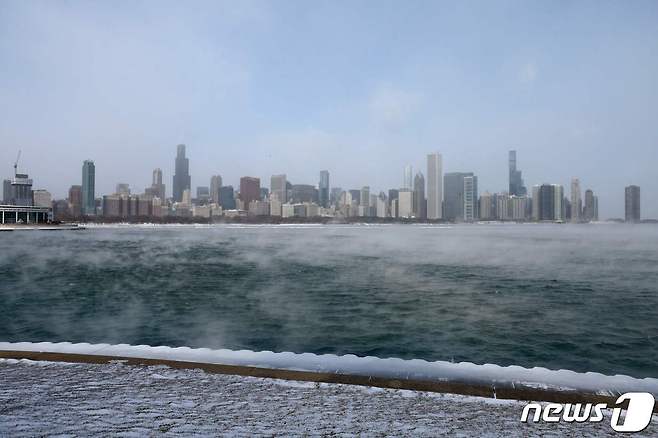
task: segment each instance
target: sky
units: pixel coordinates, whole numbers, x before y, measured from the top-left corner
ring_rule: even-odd
[[[286,173],[292,183],[318,184],[320,169],[330,170],[331,185],[347,189],[370,185],[372,194],[401,186],[405,164],[426,173],[426,154],[437,151],[443,155],[444,171],[473,171],[479,178],[479,191],[499,192],[507,189],[507,151],[515,148],[527,187],[545,182],[563,184],[568,195],[572,176],[599,195],[600,217],[624,217],[624,186],[634,183],[642,187],[642,217],[658,217],[658,2],[652,1],[325,1],[79,1],[0,1],[0,176],[9,178],[18,150],[23,150],[18,170],[31,174],[35,188],[46,188],[57,198],[64,198],[71,184],[80,184],[83,160],[95,160],[97,196],[113,192],[117,182],[128,183],[137,194],[150,184],[152,169],[161,167],[170,195],[177,143],[187,144],[193,187],[209,184],[210,175],[221,174],[225,184],[239,185],[240,176],[256,176],[269,188],[270,175]]]

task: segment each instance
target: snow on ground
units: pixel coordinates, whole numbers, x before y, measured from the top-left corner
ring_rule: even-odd
[[[103,365],[55,363],[5,359],[0,361],[0,436],[95,435],[149,436],[162,434],[191,435],[264,436],[317,436],[340,435],[381,436],[434,436],[446,434],[458,436],[564,436],[613,436],[608,414],[604,422],[592,424],[522,424],[519,420],[524,403],[462,396],[328,384],[320,384],[204,373],[198,370],[177,370],[162,366],[154,367],[127,366],[117,363]],[[656,417],[644,434],[658,434]]]

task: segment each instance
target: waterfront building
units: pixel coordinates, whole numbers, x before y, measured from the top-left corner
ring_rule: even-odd
[[[359,204],[366,208],[370,207],[371,203],[370,188],[369,186],[364,186],[360,189]]]
[[[472,176],[465,176],[463,180],[463,191],[464,195],[463,214],[463,220],[467,222],[472,222],[478,218],[478,185],[476,176],[470,175]]]
[[[577,223],[582,221],[582,204],[580,182],[578,178],[572,178],[571,185],[570,214],[570,218],[571,222]]]
[[[282,203],[276,196],[272,195],[271,194],[270,201],[270,215],[273,216],[281,216],[282,214]]]
[[[381,192],[379,196],[377,197],[376,202],[376,216],[380,218],[384,218],[389,217],[388,206],[388,201],[384,192]]]
[[[79,185],[74,185],[70,187],[68,195],[69,211],[70,215],[74,218],[79,218],[82,214],[82,187]]]
[[[294,205],[289,203],[285,203],[283,204],[282,205],[282,212],[281,216],[284,218],[294,217],[295,213]]]
[[[563,189],[562,185],[552,184],[541,184],[533,187],[533,219],[540,221],[563,221],[565,216],[564,207],[565,207]]]
[[[223,210],[236,210],[236,205],[233,186],[229,185],[230,186],[222,186],[219,191],[219,203]]]
[[[405,189],[409,190],[413,190],[413,167],[410,165],[408,165],[404,167],[403,176],[403,184],[402,188]]]
[[[583,215],[583,219],[588,222],[593,221],[598,221],[598,197],[594,195],[593,191],[589,188],[585,193],[585,203]]]
[[[32,181],[27,174],[23,174],[15,173],[14,177],[11,181],[10,198],[7,204],[21,206],[32,206],[33,202]]]
[[[185,189],[182,194],[182,198],[180,203],[184,205],[184,206],[191,207],[192,204],[191,191],[190,189]]]
[[[510,197],[508,193],[500,193],[495,195],[496,211],[496,219],[503,221],[511,220],[512,218],[511,210],[510,205]]]
[[[289,199],[292,203],[297,204],[308,202],[318,202],[318,191],[313,185],[303,184],[293,184],[291,190],[290,197]]]
[[[511,220],[520,221],[526,220],[527,216],[528,204],[528,200],[527,196],[518,196],[514,195],[509,197],[509,215]]]
[[[117,194],[126,195],[130,195],[131,193],[130,187],[129,184],[125,183],[117,183],[115,193]]]
[[[427,219],[426,209],[427,211],[427,205],[425,195],[425,179],[422,173],[418,172],[414,178],[413,205],[413,214],[416,218],[423,219]]]
[[[11,181],[10,179],[6,179],[4,180],[3,181],[3,204],[8,205],[11,203]]]
[[[342,188],[340,187],[332,187],[330,191],[330,204],[333,205],[337,205],[339,201],[340,197],[343,192]]]
[[[160,199],[164,201],[166,198],[166,187],[163,181],[163,171],[159,168],[153,169],[152,178],[151,193],[154,197],[158,197]]]
[[[221,175],[212,175],[210,182],[210,202],[215,204],[219,204],[220,194],[220,190],[222,186],[222,179]]]
[[[49,222],[51,214],[51,207],[42,207],[30,205],[0,205],[0,224],[37,224]]]
[[[191,189],[191,177],[189,171],[189,160],[186,156],[186,146],[180,143],[177,147],[177,153],[175,161],[175,172],[173,178],[173,202],[182,202],[183,198],[183,191]]]
[[[524,184],[521,171],[517,169],[517,156],[515,150],[511,150],[508,157],[509,175],[509,194],[516,196],[525,196],[527,193],[526,186],[525,188]]]
[[[95,186],[95,165],[93,161],[89,160],[85,160],[83,163],[82,172],[82,204],[81,208],[83,216],[96,215]]]
[[[434,220],[444,218],[443,205],[444,194],[442,157],[438,152],[427,155],[427,218]]]
[[[351,196],[351,202],[356,204],[359,205],[360,205],[360,197],[361,191],[357,189],[351,189],[353,190],[349,190],[349,192]]]
[[[394,218],[398,218],[399,217],[398,204],[399,200],[397,198],[390,201],[390,217]]]
[[[60,221],[65,220],[71,217],[69,210],[69,204],[67,200],[55,200],[52,204],[52,216],[53,220]]]
[[[282,203],[286,203],[288,201],[287,192],[287,178],[286,174],[281,174],[277,175],[273,175],[271,178],[270,190],[272,195],[279,201]]]
[[[319,187],[319,205],[325,208],[329,207],[329,203],[330,187],[329,172],[326,170],[322,170],[320,173],[320,179],[318,187]]]
[[[248,207],[251,201],[260,200],[260,178],[245,176],[240,179],[240,191],[239,196],[244,205],[244,206]]]
[[[33,202],[34,206],[50,208],[52,207],[52,198],[51,193],[43,189],[33,190]]]
[[[625,188],[625,218],[626,222],[636,223],[641,221],[640,189],[640,187],[636,185],[632,185]]]
[[[495,209],[493,206],[493,196],[489,192],[485,192],[480,196],[479,203],[479,218],[482,220],[491,220],[495,219]]]
[[[413,192],[408,189],[400,189],[398,194],[397,211],[397,217],[404,218],[409,218],[413,217]]]
[[[257,200],[253,200],[249,203],[248,210],[249,215],[254,216],[270,216],[270,203],[267,201]]]
[[[320,207],[318,204],[314,203],[304,203],[305,209],[306,217],[312,218],[320,216]]]
[[[211,202],[210,195],[210,190],[208,186],[197,186],[196,191],[196,203],[199,205],[203,205],[207,204]]]
[[[465,184],[464,179],[467,177],[472,177],[475,175],[471,172],[451,172],[445,174],[443,179],[444,195],[444,205],[443,218],[447,220],[460,222],[464,220],[465,214],[464,210],[465,202]],[[475,181],[475,192],[477,192],[477,182]],[[469,196],[474,195],[471,192]]]

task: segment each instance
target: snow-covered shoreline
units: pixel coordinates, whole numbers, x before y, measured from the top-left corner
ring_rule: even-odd
[[[64,358],[68,355],[94,356],[142,359],[153,361],[164,361],[249,368],[328,375],[361,377],[394,380],[399,387],[411,386],[409,382],[433,382],[445,384],[455,383],[493,389],[493,396],[502,389],[514,392],[533,390],[548,393],[581,393],[612,397],[618,394],[634,391],[649,392],[658,397],[658,378],[639,378],[621,375],[610,376],[592,372],[582,373],[566,370],[551,370],[544,368],[525,368],[518,366],[504,367],[492,364],[479,365],[467,362],[455,363],[441,361],[433,362],[418,359],[408,360],[393,358],[359,357],[352,355],[337,356],[329,354],[319,355],[308,353],[298,354],[289,352],[214,350],[203,348],[173,347],[118,344],[58,343],[0,342],[0,357],[12,357],[11,352],[58,354]]]

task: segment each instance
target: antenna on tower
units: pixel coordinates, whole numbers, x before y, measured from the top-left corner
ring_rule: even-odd
[[[15,178],[17,174],[18,161],[19,162],[21,155],[21,151],[19,148],[18,154],[16,160],[14,164]]]

